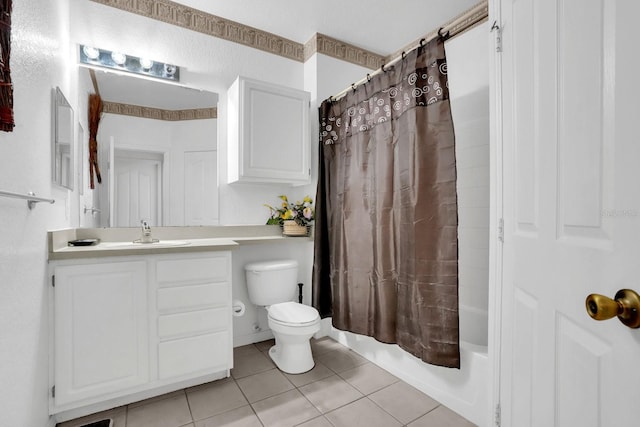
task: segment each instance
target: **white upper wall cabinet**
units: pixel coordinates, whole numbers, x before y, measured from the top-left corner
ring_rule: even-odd
[[[229,127],[228,125],[229,182],[274,183],[297,185],[309,184],[310,179],[310,129],[309,125],[310,93],[303,91],[245,78],[239,76],[228,91]]]

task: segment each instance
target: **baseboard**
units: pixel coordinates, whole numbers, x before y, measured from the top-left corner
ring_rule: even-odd
[[[270,329],[256,333],[243,335],[233,337],[233,348],[238,347],[259,342],[265,341],[274,338],[272,331]]]

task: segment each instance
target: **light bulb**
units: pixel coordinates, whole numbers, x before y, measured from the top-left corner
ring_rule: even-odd
[[[112,52],[111,55],[111,57],[115,64],[120,65],[124,65],[124,62],[125,64],[127,58],[126,55],[118,52]]]
[[[84,45],[82,49],[87,58],[94,60],[98,58],[100,54],[99,50],[93,47],[88,46]]]
[[[140,62],[141,67],[146,70],[148,70],[152,68],[154,63],[152,60],[144,58],[140,58],[139,62]]]

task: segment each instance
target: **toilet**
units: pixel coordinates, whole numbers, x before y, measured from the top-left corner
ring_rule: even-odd
[[[249,299],[254,305],[266,307],[268,314],[268,324],[275,337],[275,344],[269,351],[269,355],[279,369],[284,372],[292,374],[305,373],[314,367],[314,363],[309,342],[311,337],[320,330],[320,319],[318,311],[314,308],[293,301],[296,295],[298,263],[294,260],[278,260],[274,261],[250,263],[245,266],[245,270]]]

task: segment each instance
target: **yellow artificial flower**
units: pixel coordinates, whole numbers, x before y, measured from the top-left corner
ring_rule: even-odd
[[[293,220],[302,225],[306,225],[313,221],[314,214],[313,201],[309,195],[305,196],[302,202],[298,201],[294,203],[289,201],[286,195],[279,195],[278,197],[281,201],[281,205],[278,209],[265,203],[264,206],[270,209],[270,216],[267,221],[267,225],[282,225],[284,220]]]
[[[292,218],[293,216],[293,212],[290,210],[288,210],[281,214],[282,219],[284,220],[288,220]]]

